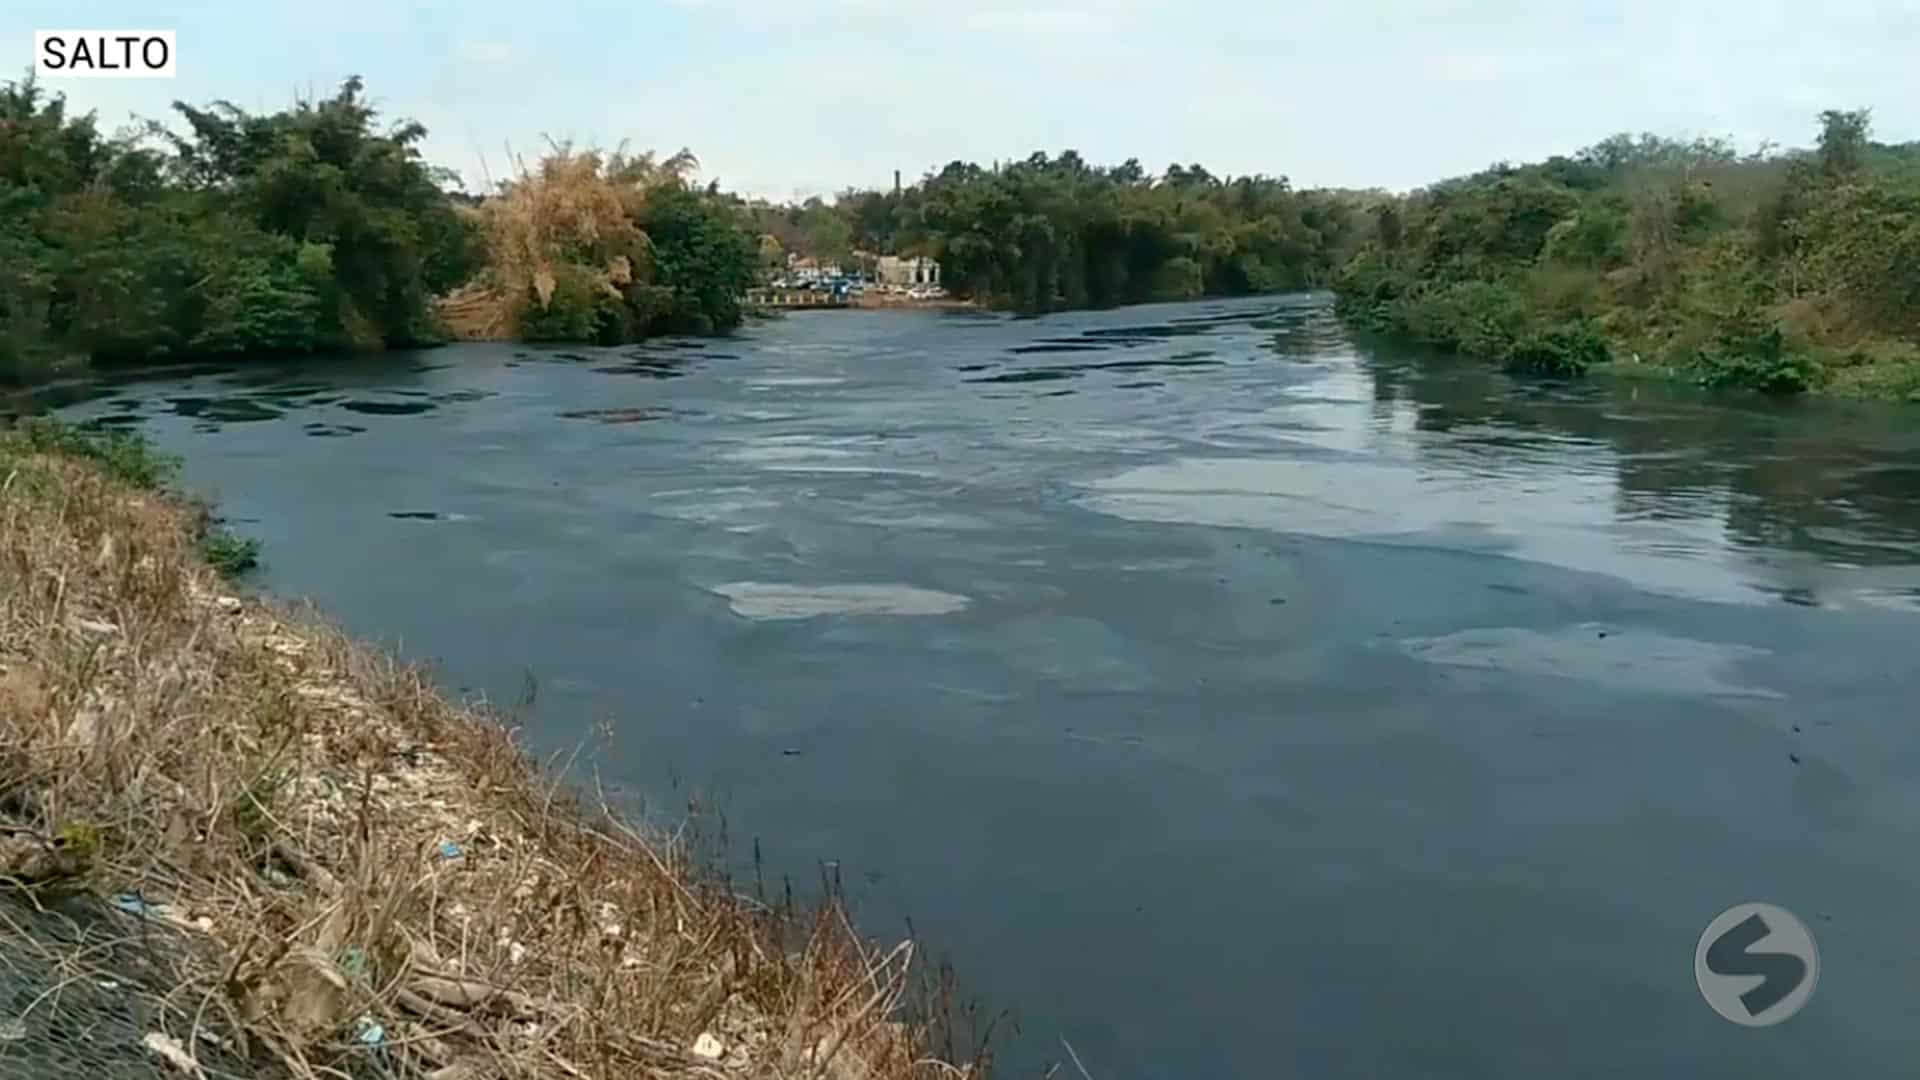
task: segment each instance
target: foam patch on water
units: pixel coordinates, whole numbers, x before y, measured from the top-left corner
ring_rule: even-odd
[[[785,445],[761,445],[749,446],[729,451],[721,455],[725,460],[746,463],[772,463],[834,458],[848,458],[856,456],[855,452],[830,446],[789,444]]]
[[[806,585],[748,582],[736,582],[715,586],[712,591],[728,598],[733,612],[750,619],[801,619],[827,615],[932,616],[950,614],[966,609],[970,601],[964,596],[902,584],[874,584]]]
[[[1658,693],[1784,699],[1781,693],[1740,681],[1737,667],[1773,656],[1770,651],[1746,646],[1679,637],[1641,629],[1610,630],[1591,623],[1544,631],[1515,627],[1474,628],[1438,637],[1402,639],[1401,646],[1413,658],[1440,665],[1517,674],[1551,676],[1600,683],[1608,687]]]
[[[796,387],[830,386],[843,384],[846,380],[841,377],[819,376],[773,376],[754,379],[746,384],[749,388],[762,389]]]
[[[764,466],[764,471],[778,473],[802,473],[903,476],[931,479],[938,478],[940,474],[931,470],[873,465],[835,465],[799,463]]]

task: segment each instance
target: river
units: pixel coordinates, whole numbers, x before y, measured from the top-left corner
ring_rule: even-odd
[[[1912,995],[1920,974],[1920,409],[1717,397],[1663,384],[1535,382],[1348,336],[1322,294],[1012,319],[967,313],[823,311],[756,326],[734,338],[605,349],[473,344],[385,357],[201,370],[101,385],[69,415],[147,431],[264,551],[258,586],[317,602],[353,629],[435,662],[448,685],[511,702],[534,686],[528,738],[540,752],[565,753],[606,723],[613,734],[581,767],[668,813],[695,791],[779,870],[812,880],[830,862],[874,935],[919,934],[955,960],[965,987],[1019,1020],[1002,1053],[1008,1075],[1032,1076],[1068,1042],[1093,1077],[1893,1076],[1920,1063]],[[1695,940],[1722,909],[1757,899],[1797,912],[1818,941],[1821,977],[1806,1009],[1781,1026],[1749,1030],[1715,1016],[1694,985]]]

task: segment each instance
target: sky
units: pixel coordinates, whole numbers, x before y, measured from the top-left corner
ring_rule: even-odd
[[[1819,109],[1871,106],[1881,141],[1920,140],[1920,0],[1739,0],[945,0],[560,0],[545,6],[521,0],[235,0],[212,2],[0,0],[0,57],[18,57],[9,76],[30,66],[35,29],[172,29],[178,34],[178,76],[171,80],[48,80],[112,129],[134,114],[162,118],[175,98],[271,111],[358,73],[384,114],[426,124],[428,158],[460,171],[474,191],[512,172],[510,152],[534,158],[549,137],[608,148],[694,150],[704,180],[776,201],[890,183],[897,168],[910,180],[956,159],[989,162],[1072,148],[1093,162],[1200,163],[1218,175],[1287,175],[1296,185],[1405,189],[1505,160],[1522,161],[1574,150],[1620,130],[1806,145]]]

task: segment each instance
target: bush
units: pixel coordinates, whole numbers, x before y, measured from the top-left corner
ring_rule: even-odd
[[[1585,206],[1572,216],[1557,223],[1547,232],[1543,252],[1544,259],[1603,270],[1625,263],[1627,255],[1628,222],[1625,210],[1611,202]]]
[[[256,539],[239,537],[223,527],[214,526],[206,529],[200,539],[201,556],[218,572],[227,577],[236,577],[258,566],[259,543]]]
[[[530,289],[515,321],[520,338],[534,342],[597,342],[605,340],[609,327],[619,324],[621,300],[609,295],[593,274],[576,264],[560,263],[554,267],[552,288],[545,300]]]
[[[1527,322],[1527,308],[1522,296],[1505,284],[1469,280],[1398,300],[1394,305],[1396,321],[1416,339],[1447,349],[1494,360],[1503,359],[1522,335]]]
[[[1168,260],[1154,273],[1151,293],[1155,299],[1170,300],[1185,300],[1201,296],[1204,290],[1204,269],[1196,259],[1180,256]]]
[[[1582,375],[1595,365],[1605,363],[1610,355],[1606,340],[1594,325],[1585,320],[1560,324],[1542,333],[1529,334],[1517,343],[1506,358],[1505,364],[1511,370],[1554,375]]]
[[[1746,387],[1770,393],[1797,393],[1811,388],[1819,382],[1820,368],[1807,353],[1787,350],[1779,327],[1771,326],[1764,329],[1738,327],[1724,331],[1714,343],[1696,354],[1695,363],[1700,384],[1712,387]]]
[[[1413,287],[1411,276],[1396,269],[1381,250],[1370,246],[1360,252],[1339,271],[1334,282],[1336,313],[1370,330],[1383,332],[1402,331],[1393,309],[1393,303]]]

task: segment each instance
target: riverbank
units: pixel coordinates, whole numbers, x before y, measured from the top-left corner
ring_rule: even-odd
[[[887,1078],[957,1073],[920,1060],[918,1031],[900,1022],[912,949],[862,942],[836,905],[805,916],[751,902],[701,872],[674,838],[641,832],[576,796],[523,750],[497,714],[448,701],[422,673],[354,642],[315,617],[235,594],[197,553],[195,510],[159,489],[166,469],[131,441],[76,456],[17,429],[0,437],[0,752],[0,871],[17,897],[92,896],[182,938],[146,1050],[181,1062],[216,1038],[259,1065],[306,1077],[367,1068],[369,1055],[434,1078],[794,1075]],[[8,1023],[58,1031],[60,995],[48,994]]]
[[[853,306],[860,309],[881,310],[930,310],[941,311],[980,310],[983,306],[974,300],[946,296],[935,298],[917,299],[903,295],[870,291],[853,300]]]
[[[1805,392],[1920,402],[1920,143],[1872,143],[1868,113],[1827,111],[1813,150],[1739,153],[1726,140],[1616,136],[1574,154],[1522,166],[1503,165],[1402,196],[1376,199],[1365,241],[1334,283],[1341,313],[1350,323],[1526,371],[1570,376],[1597,369],[1783,394]]]

